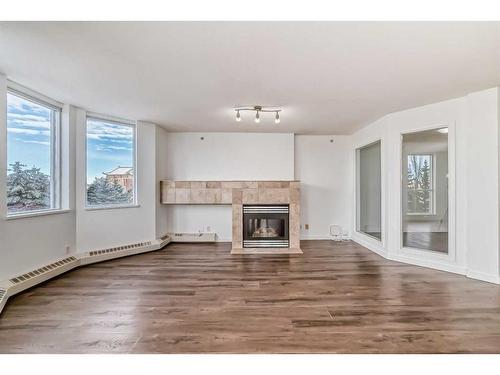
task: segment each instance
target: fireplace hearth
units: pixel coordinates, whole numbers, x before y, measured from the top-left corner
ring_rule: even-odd
[[[289,205],[243,205],[243,248],[269,248],[273,247],[282,248],[289,248]]]

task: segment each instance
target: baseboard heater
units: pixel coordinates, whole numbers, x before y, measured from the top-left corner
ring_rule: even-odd
[[[157,250],[161,249],[171,241],[171,237],[167,234],[159,239],[152,241],[148,241],[136,243],[110,248],[93,250],[83,253],[79,253],[58,259],[54,261],[35,268],[27,272],[19,274],[6,280],[0,282],[0,314],[8,298],[25,290],[77,267],[89,264]]]

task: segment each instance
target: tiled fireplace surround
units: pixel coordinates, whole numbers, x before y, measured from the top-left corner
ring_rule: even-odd
[[[161,203],[173,205],[232,205],[232,254],[276,253],[301,254],[300,243],[300,181],[161,181]],[[243,207],[246,204],[289,204],[289,248],[243,248]]]

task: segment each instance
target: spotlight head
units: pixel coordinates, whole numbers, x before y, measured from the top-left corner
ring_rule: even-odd
[[[280,122],[279,112],[278,111],[276,112],[275,121],[274,119],[275,124],[281,123]]]
[[[236,112],[236,121],[239,122],[241,121],[240,111],[238,109]]]
[[[257,110],[256,113],[255,119],[255,123],[260,123],[260,119],[259,110]]]

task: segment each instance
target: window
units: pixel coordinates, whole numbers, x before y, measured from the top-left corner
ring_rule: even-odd
[[[407,155],[407,214],[433,214],[433,160],[432,155],[414,155]]]
[[[59,138],[61,109],[30,96],[9,89],[7,93],[7,210],[8,216],[60,209],[60,184],[59,171],[60,155]]]
[[[356,150],[357,162],[357,177],[356,181],[357,197],[357,231],[368,235],[378,240],[382,240],[381,215],[381,142],[379,141]]]
[[[87,182],[86,195],[86,203],[87,207],[127,206],[135,203],[135,127],[130,124],[111,121],[94,117],[87,117],[86,146],[87,151],[86,162],[86,178]]]

